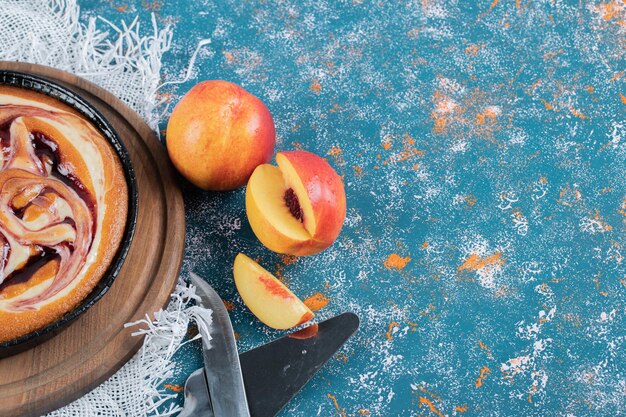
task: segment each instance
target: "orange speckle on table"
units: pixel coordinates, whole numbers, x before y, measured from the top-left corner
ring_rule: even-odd
[[[553,59],[560,54],[563,53],[563,49],[560,49],[556,51],[551,51],[544,54],[543,57],[544,60],[551,60]]]
[[[120,12],[127,12],[128,8],[128,5],[121,5],[116,7],[116,10]]]
[[[546,99],[541,98],[539,99],[544,105],[546,110],[554,110],[554,106],[550,103],[545,100]]]
[[[626,96],[623,94],[621,93],[619,94],[621,102],[624,104],[626,104]]]
[[[333,401],[333,404],[340,416],[345,417],[346,417],[346,415],[345,411],[340,408],[337,400],[336,396],[333,395],[329,393],[328,392],[327,397]]]
[[[433,413],[439,417],[445,417],[434,405],[431,400],[425,397],[421,396],[419,398],[420,404],[424,404],[424,405],[428,406],[429,410]]]
[[[609,21],[616,18],[620,17],[620,12],[624,11],[626,8],[624,3],[620,4],[617,2],[612,2],[610,3],[599,4],[596,9],[600,14],[601,18],[605,21]]]
[[[501,256],[501,252],[497,251],[492,255],[484,257],[481,257],[475,253],[470,255],[463,263],[459,268],[459,271],[466,270],[471,270],[476,271],[484,268],[491,265],[504,265],[504,260]]]
[[[556,201],[562,205],[572,207],[573,203],[580,202],[582,198],[582,193],[577,189],[573,188],[568,184],[564,187],[562,187],[559,193],[559,197]]]
[[[484,125],[487,121],[491,122],[495,121],[498,115],[498,111],[495,108],[489,107],[484,110],[484,111],[477,114],[475,123],[478,125]]]
[[[389,136],[385,136],[385,137],[381,143],[381,147],[382,146],[384,150],[390,150],[392,146],[391,139],[391,137]]]
[[[404,269],[411,260],[410,256],[402,257],[395,253],[391,253],[388,257],[384,262],[385,268],[390,269],[394,269],[399,270]]]
[[[593,93],[595,90],[593,86],[589,85],[590,86],[587,86],[583,89],[589,93]]]
[[[281,264],[277,264],[277,267],[275,271],[274,272],[274,276],[278,278],[281,282],[286,283],[287,281],[283,273],[285,267]]]
[[[180,385],[174,384],[165,384],[164,386],[165,388],[175,392],[178,393],[184,391],[184,387]]]
[[[476,56],[479,51],[480,51],[481,47],[480,45],[476,44],[470,44],[467,48],[466,46],[465,53],[468,55],[472,56]]]
[[[239,341],[237,340],[239,340],[241,336],[239,332],[234,331],[233,333],[234,335],[235,340]]]
[[[445,94],[438,90],[433,94],[433,100],[435,104],[435,108],[431,114],[434,124],[433,129],[433,133],[443,133],[445,130],[448,123],[448,118],[453,116],[454,112],[457,107],[457,103]]]
[[[469,195],[465,197],[465,202],[471,207],[472,207],[476,204],[477,200],[477,198],[476,197],[472,195]]]
[[[563,315],[563,319],[569,323],[570,323],[575,327],[580,327],[581,325],[581,321],[579,316],[575,314],[569,313]]]
[[[406,149],[389,158],[388,160],[383,162],[383,164],[389,163],[393,164],[394,163],[405,161],[409,159],[414,156],[421,156],[425,153],[420,150],[413,148],[409,148],[411,149]]]
[[[496,288],[494,295],[497,299],[498,298],[506,297],[511,295],[515,292],[512,289],[505,285]]]
[[[436,117],[435,119],[434,117],[434,122],[433,133],[442,133],[445,131],[446,125],[446,119],[443,117]]]
[[[426,241],[422,243],[421,248],[427,248],[429,245],[430,244]]]
[[[407,32],[407,37],[414,39],[418,37],[419,35],[419,29],[415,28],[413,28]]]
[[[480,387],[483,385],[484,381],[491,372],[492,372],[491,369],[486,366],[484,366],[480,369],[479,373],[480,372],[479,376],[476,380],[474,384],[476,387]]]
[[[499,122],[501,110],[498,106],[490,105],[494,100],[491,93],[486,92],[479,88],[468,91],[462,91],[460,85],[456,80],[447,78],[442,75],[437,76],[439,86],[432,96],[433,107],[430,116],[433,122],[432,133],[437,134],[445,134],[450,138],[460,140],[466,140],[469,130],[472,136],[477,136],[499,145],[494,133],[504,128]]]
[[[410,159],[416,156],[420,156],[424,155],[424,151],[422,151],[414,147],[416,140],[407,133],[404,133],[402,137],[402,143],[403,147],[402,151],[393,154],[387,159],[383,161],[383,165],[393,164],[405,161]],[[390,150],[392,146],[392,141],[395,136],[387,135],[381,144],[385,150]]]
[[[234,56],[231,52],[227,51],[224,51],[223,54],[225,58],[228,63],[233,63],[235,60]]]
[[[622,78],[626,70],[622,70],[622,71],[617,72],[613,75],[609,81],[612,82],[613,82]]]
[[[420,391],[424,393],[437,400],[442,401],[442,398],[434,393],[428,390],[421,385],[418,385],[417,388]],[[412,391],[413,395],[416,395],[415,392],[416,391]]]
[[[336,358],[344,363],[347,363],[348,359],[348,357],[343,353],[339,353],[335,355],[335,359]]]
[[[467,405],[464,405],[460,406],[455,406],[454,410],[460,413],[464,413],[468,410],[468,406]]]
[[[153,12],[157,12],[161,10],[163,4],[163,0],[155,0],[151,1],[143,0],[141,1],[142,6],[145,10]]]
[[[367,409],[359,409],[358,411],[359,415],[365,416],[369,416],[370,415],[370,411]]]
[[[575,116],[576,117],[578,117],[583,120],[588,118],[588,116],[584,115],[581,111],[571,106],[569,108],[571,114]]]
[[[542,81],[541,78],[539,78],[533,83],[530,90],[531,90],[530,95],[532,95],[537,87]]]
[[[227,311],[233,311],[235,307],[235,304],[231,301],[227,300],[223,300],[223,303]]]
[[[364,175],[363,169],[359,166],[353,166],[353,170],[354,170],[356,176],[361,177],[365,176]]]
[[[589,371],[583,371],[581,376],[586,384],[590,385],[595,381],[597,376],[593,370]]]
[[[322,87],[318,80],[313,80],[309,88],[312,91],[316,94],[318,94],[321,92],[322,88]]]
[[[317,311],[325,307],[330,302],[330,298],[320,292],[317,292],[304,300],[304,304],[313,311]]]
[[[604,221],[600,214],[598,210],[596,208],[594,218],[601,226],[605,231],[610,231],[613,229],[611,225]]]
[[[486,344],[485,344],[481,341],[479,341],[479,347],[482,349],[486,351],[488,357],[492,359],[493,358],[491,354],[490,350],[487,346]]]
[[[298,259],[298,257],[293,255],[281,255],[280,258],[280,262],[284,265],[291,265],[296,263]]]
[[[411,146],[415,144],[416,143],[415,139],[411,137],[408,133],[405,133],[403,136],[405,146]]]
[[[281,255],[280,260],[281,261],[277,263],[276,268],[274,275],[279,278],[282,282],[286,281],[285,276],[284,278],[283,272],[286,266],[293,264],[297,261],[298,257],[297,256],[289,255]]]
[[[400,323],[393,321],[389,324],[386,334],[386,338],[390,341],[393,337],[392,333],[394,328],[400,325],[398,324]]]

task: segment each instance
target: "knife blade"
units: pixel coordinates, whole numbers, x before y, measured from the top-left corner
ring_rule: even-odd
[[[191,272],[191,282],[196,288],[196,294],[200,299],[198,304],[202,307],[212,310],[212,323],[206,323],[198,326],[203,338],[203,356],[205,367],[205,373],[211,403],[215,417],[250,417],[238,353],[232,326],[228,313],[220,297],[207,282],[195,274]]]
[[[240,359],[250,411],[252,417],[273,417],[281,410],[356,331],[359,325],[359,319],[357,315],[351,312],[347,312],[313,325],[264,345],[241,354]],[[317,333],[312,331],[317,325]]]
[[[276,340],[269,349],[266,344],[239,355],[252,417],[273,417],[283,408],[338,349],[358,329],[359,319],[354,313],[344,313],[325,321],[305,327],[301,330]],[[185,406],[179,417],[212,417],[210,401],[204,373],[204,368],[200,368],[189,377],[185,386]],[[310,368],[296,374],[296,378],[292,381],[286,381],[287,374],[284,363],[288,364],[291,369],[291,363],[300,362],[305,355],[319,358],[310,362]],[[275,356],[284,352],[283,344],[296,345],[294,356],[285,357],[282,364]],[[312,346],[321,346],[325,350],[325,354],[314,354]],[[268,355],[273,358],[269,363],[267,368],[258,361],[266,360]],[[270,377],[281,370],[284,376],[275,380]],[[264,376],[266,371],[270,372],[263,380],[259,380],[258,375]],[[335,337],[331,335],[339,335],[329,343],[327,338]],[[308,334],[311,340],[300,338]],[[291,388],[287,392],[282,393],[287,386]],[[302,349],[307,345],[309,350]],[[303,340],[308,340],[299,344]]]

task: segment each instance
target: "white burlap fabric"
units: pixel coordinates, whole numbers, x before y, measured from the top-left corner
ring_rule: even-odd
[[[92,81],[116,95],[136,111],[156,130],[161,115],[158,110],[157,90],[159,86],[162,54],[169,49],[172,33],[169,28],[158,29],[153,18],[153,26],[145,35],[137,22],[117,25],[101,19],[92,18],[83,24],[79,18],[79,10],[75,0],[0,0],[0,60],[22,61],[46,65],[74,73]],[[175,414],[178,410],[172,406],[163,407],[175,394],[166,391],[163,386],[164,380],[172,374],[175,365],[171,360],[173,354],[180,346],[186,333],[189,322],[195,314],[211,314],[209,311],[188,306],[194,292],[180,281],[167,310],[155,313],[153,319],[147,315],[145,320],[134,324],[145,337],[142,349],[120,371],[99,387],[70,405],[48,414],[52,417],[81,416],[119,417],[164,416]]]

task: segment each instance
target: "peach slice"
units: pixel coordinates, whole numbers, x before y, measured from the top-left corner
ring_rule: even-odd
[[[312,153],[304,151],[287,151],[276,154],[277,167],[266,163],[257,167],[249,180],[246,192],[246,209],[249,222],[254,233],[265,246],[276,252],[300,256],[318,253],[331,245],[340,233],[346,213],[346,200],[343,181],[326,160]]]
[[[313,319],[314,315],[310,309],[279,280],[253,260],[241,253],[236,256],[233,269],[234,280],[238,291],[244,303],[257,318],[266,325],[275,329],[289,329]]]

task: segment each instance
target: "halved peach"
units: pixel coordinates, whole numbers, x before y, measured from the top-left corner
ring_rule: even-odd
[[[269,164],[264,164],[257,167],[249,180],[246,192],[246,210],[250,225],[255,234],[264,245],[275,252],[293,255],[310,255],[320,252],[331,245],[340,233],[346,213],[346,199],[343,181],[326,160],[312,153],[304,151],[287,151],[276,154],[277,167]]]
[[[244,254],[240,253],[236,256],[233,269],[234,280],[238,291],[244,303],[259,320],[268,326],[277,329],[288,329],[304,323],[315,317],[310,309],[280,281],[256,262]]]

